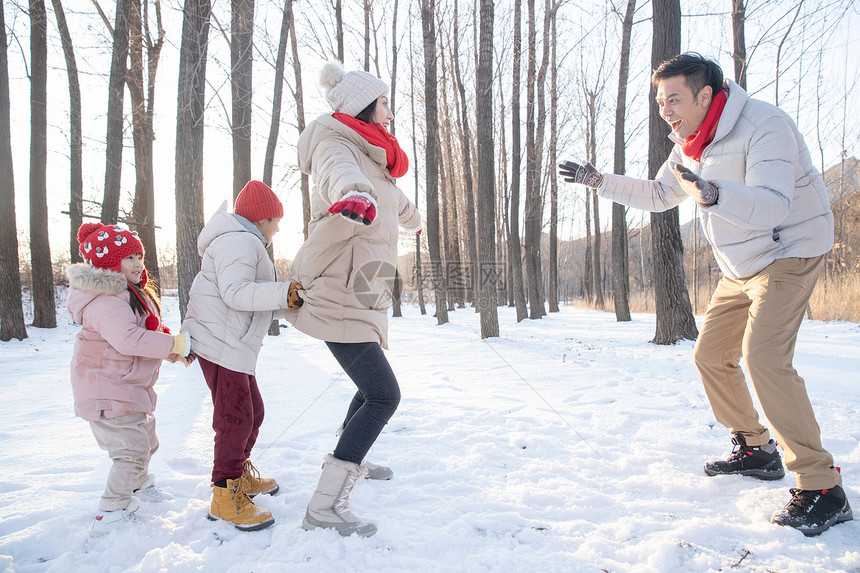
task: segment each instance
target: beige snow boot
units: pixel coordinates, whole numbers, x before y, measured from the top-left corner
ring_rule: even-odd
[[[244,463],[243,475],[239,478],[243,481],[242,489],[248,496],[252,498],[257,495],[264,494],[273,495],[279,491],[279,486],[274,478],[262,478],[259,472],[248,458]]]
[[[254,504],[242,488],[244,481],[240,478],[235,480],[227,479],[227,487],[220,487],[213,485],[213,494],[208,519],[213,520],[221,519],[230,522],[238,529],[244,531],[250,531],[262,529],[272,524],[274,520],[270,511]]]
[[[349,506],[349,496],[356,482],[363,474],[358,464],[335,458],[332,454],[326,454],[322,470],[317,488],[309,504],[301,526],[306,530],[321,528],[335,528],[341,536],[347,537],[355,533],[362,537],[369,537],[378,531],[376,525],[362,520],[351,513]]]

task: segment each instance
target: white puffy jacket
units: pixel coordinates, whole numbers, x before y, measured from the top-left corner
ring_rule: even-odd
[[[722,271],[729,278],[738,279],[752,277],[777,259],[796,257],[807,258],[824,254],[832,248],[834,241],[833,217],[823,179],[814,166],[802,135],[786,113],[771,104],[750,98],[742,88],[730,80],[725,81],[730,92],[713,140],[703,151],[701,162],[685,156],[677,143],[652,182],[606,173],[598,194],[624,205],[655,212],[671,209],[687,198],[669,168],[670,163],[680,163],[716,186],[719,194],[717,204],[699,210],[702,227]]]
[[[201,267],[191,286],[188,304],[182,330],[188,332],[192,340],[192,352],[227,369],[253,375],[262,341],[273,318],[284,316],[282,310],[287,304],[288,283],[276,282],[275,268],[265,248],[264,239],[241,222],[239,217],[226,211],[226,202],[213,216],[198,236],[198,251],[202,258]]]

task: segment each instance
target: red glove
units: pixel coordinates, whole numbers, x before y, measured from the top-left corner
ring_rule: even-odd
[[[372,201],[366,197],[361,195],[356,194],[354,195],[348,195],[343,199],[333,204],[328,210],[332,214],[339,213],[356,223],[361,223],[365,225],[370,225],[375,218],[376,214],[376,208]]]

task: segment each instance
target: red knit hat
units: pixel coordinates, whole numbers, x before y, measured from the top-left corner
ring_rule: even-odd
[[[138,253],[144,256],[145,252],[144,248],[136,233],[115,225],[106,225],[88,222],[81,225],[77,233],[77,238],[80,244],[80,253],[85,261],[98,268],[120,271],[122,259]]]
[[[234,213],[243,217],[253,222],[271,218],[283,218],[284,210],[281,202],[269,186],[260,181],[250,180],[244,187],[236,199]]]

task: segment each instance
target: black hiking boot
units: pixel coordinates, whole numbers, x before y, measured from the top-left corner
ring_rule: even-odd
[[[841,486],[837,485],[830,489],[816,490],[789,489],[793,497],[783,509],[773,514],[771,522],[775,524],[792,527],[799,530],[807,537],[819,535],[833,525],[852,520],[853,515],[844,491]]]
[[[759,446],[747,446],[743,434],[734,434],[732,441],[735,445],[733,452],[726,461],[709,461],[704,466],[704,471],[708,476],[723,475],[739,475],[748,476],[764,480],[775,480],[782,479],[785,475],[780,456],[776,447],[776,443],[772,439],[766,444]]]

